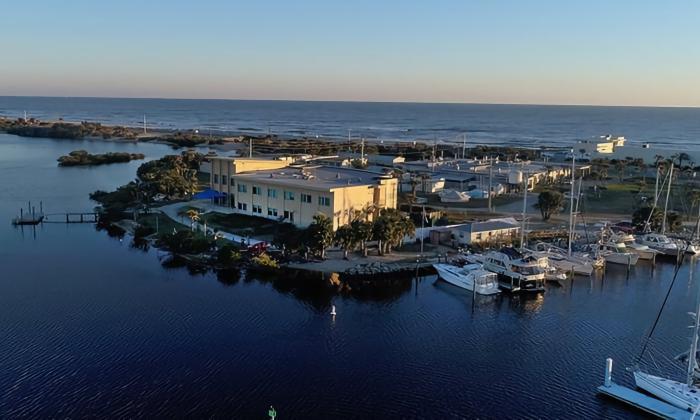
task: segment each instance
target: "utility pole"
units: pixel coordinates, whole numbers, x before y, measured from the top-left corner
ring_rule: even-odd
[[[249,158],[252,158],[253,150],[253,140],[251,136],[249,139]]]
[[[363,137],[361,140],[361,159],[360,161],[363,166],[364,164],[364,146],[365,140]]]
[[[147,129],[146,114],[143,114],[143,130],[144,134],[147,134]]]
[[[466,134],[463,134],[463,142],[462,155],[462,159],[465,159],[466,153]]]

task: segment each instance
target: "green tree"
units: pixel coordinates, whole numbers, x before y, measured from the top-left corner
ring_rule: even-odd
[[[622,159],[620,159],[616,161],[615,160],[614,164],[617,171],[619,182],[623,182],[625,174],[625,171],[627,167],[627,161]]]
[[[651,230],[656,231],[660,230],[663,222],[663,211],[655,207],[644,206],[637,209],[632,216],[632,223],[638,230],[643,231]]]
[[[395,209],[382,209],[379,216],[374,222],[372,228],[373,236],[378,242],[378,248],[380,255],[391,252],[392,248],[398,246],[402,243],[404,236],[411,235],[415,232],[415,225],[411,219]]]
[[[190,220],[191,222],[191,230],[195,231],[194,230],[195,223],[200,219],[200,215],[198,210],[194,209],[188,209],[185,213]]]
[[[557,191],[548,190],[539,194],[537,203],[533,206],[540,210],[542,218],[545,221],[550,219],[551,215],[560,213],[559,212],[563,209],[564,199],[563,195]]]
[[[363,256],[367,257],[367,242],[372,240],[373,234],[373,223],[363,219],[357,218],[350,223],[351,230],[353,231],[353,235],[359,243]]]
[[[335,234],[334,239],[334,243],[339,246],[343,249],[343,258],[348,259],[349,252],[354,250],[358,243],[358,239],[356,233],[353,229],[351,225],[346,225],[339,227]]]
[[[332,219],[322,214],[318,214],[313,217],[313,222],[307,230],[308,246],[323,259],[325,259],[325,253],[327,248],[332,245],[334,236]]]

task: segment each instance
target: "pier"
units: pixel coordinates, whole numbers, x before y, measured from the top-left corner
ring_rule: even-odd
[[[645,412],[664,419],[690,419],[695,417],[692,412],[683,410],[646,394],[641,393],[629,388],[614,383],[611,378],[612,368],[612,359],[607,359],[604,384],[597,388],[598,393],[611,397]]]
[[[43,223],[65,223],[69,224],[76,223],[97,223],[99,220],[99,213],[95,212],[68,212],[64,213],[53,213],[44,215]]]

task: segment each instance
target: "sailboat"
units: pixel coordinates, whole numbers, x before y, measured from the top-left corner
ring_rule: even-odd
[[[700,388],[696,383],[698,372],[698,335],[700,331],[700,284],[695,284],[696,290],[696,305],[694,313],[689,313],[693,319],[692,332],[689,351],[676,357],[676,360],[684,360],[686,364],[686,374],[683,382],[659,376],[652,375],[637,368],[634,369],[633,374],[636,386],[644,390],[659,399],[681,409],[696,413],[700,410]],[[673,280],[668,291],[670,293],[682,262],[678,262]],[[691,267],[689,276],[693,277],[693,271]],[[643,354],[646,347],[646,343],[641,353]],[[654,332],[653,327],[648,337]]]
[[[550,264],[561,271],[590,276],[595,269],[604,267],[604,259],[596,254],[592,257],[588,254],[574,252],[572,248],[573,244],[577,210],[580,197],[580,183],[578,195],[575,192],[576,179],[575,176],[575,157],[572,150],[571,184],[570,201],[569,227],[568,242],[568,249],[564,250],[551,244],[543,243],[537,243],[534,250],[529,250],[530,254],[538,258],[547,257]]]
[[[677,244],[665,235],[666,231],[667,216],[669,197],[670,197],[671,185],[674,167],[673,163],[671,163],[669,172],[667,178],[664,182],[668,181],[668,185],[666,193],[661,232],[659,233],[652,233],[650,227],[650,221],[656,207],[658,199],[658,193],[655,195],[654,204],[647,220],[646,223],[645,233],[637,238],[637,242],[656,250],[666,255],[674,256],[678,256],[679,249]],[[658,183],[658,170],[657,172],[657,185]]]

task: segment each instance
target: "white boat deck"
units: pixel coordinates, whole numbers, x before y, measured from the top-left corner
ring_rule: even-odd
[[[661,418],[670,419],[691,419],[692,413],[681,409],[671,405],[652,397],[623,386],[611,382],[609,386],[603,385],[597,388],[599,392],[633,406],[648,413]]]

